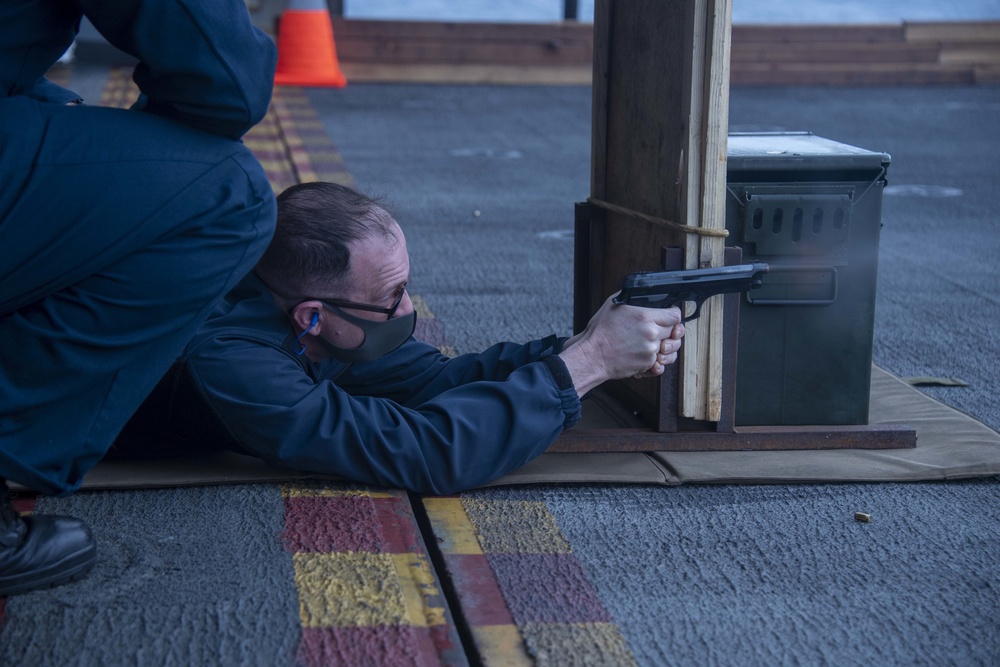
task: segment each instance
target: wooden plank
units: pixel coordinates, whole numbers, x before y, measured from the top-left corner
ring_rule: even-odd
[[[834,63],[850,63],[865,64],[873,62],[922,62],[933,63],[938,61],[941,50],[937,45],[915,45],[903,43],[879,43],[871,44],[818,42],[813,44],[782,45],[776,48],[758,44],[733,45],[732,62],[734,67],[742,63],[788,62],[829,64]]]
[[[915,23],[888,25],[742,25],[731,28],[731,62],[733,82],[745,85],[817,84],[828,85],[969,84],[994,80],[989,67],[1000,59],[1000,22],[967,22],[959,23]],[[477,83],[524,83],[586,85],[594,77],[581,74],[584,68],[604,67],[594,54],[595,27],[607,31],[597,22],[592,25],[572,22],[545,24],[467,23],[414,21],[388,21],[335,18],[334,23],[341,66],[357,81],[399,81]],[[886,66],[894,63],[913,65],[902,70]],[[781,67],[761,68],[772,63]]]
[[[775,72],[765,73],[733,73],[732,85],[737,86],[859,86],[936,85],[970,85],[989,82],[987,78],[977,79],[976,70],[963,70],[954,72],[943,72],[869,73],[853,71],[820,73],[812,72],[786,73]]]
[[[494,40],[537,41],[558,39],[574,41],[591,41],[593,30],[591,24],[575,22],[539,23],[446,22],[354,19],[332,18],[332,24],[337,42],[342,38],[446,39],[459,39],[474,41],[485,39]]]
[[[875,63],[862,68],[853,65],[833,64],[829,65],[811,64],[748,64],[734,65],[731,72],[732,85],[882,85],[975,84],[975,76],[972,67],[945,68],[935,64],[915,64],[899,65]]]
[[[676,432],[680,421],[678,407],[680,403],[680,363],[675,363],[665,368],[664,372],[659,379],[659,404],[656,408],[657,413],[656,430],[663,432]],[[662,253],[661,268],[667,271],[680,270],[684,268],[685,250],[679,247],[664,248]]]
[[[704,161],[707,156],[706,138],[709,112],[706,94],[711,73],[711,61],[706,52],[712,48],[712,31],[707,19],[708,7],[706,0],[694,0],[688,4],[688,12],[685,55],[685,71],[689,82],[684,88],[681,123],[686,120],[687,134],[681,156],[680,174],[682,202],[680,224],[698,225],[703,218],[704,194],[707,187]],[[678,415],[691,418],[707,419],[709,387],[712,382],[711,367],[708,356],[714,314],[712,307],[718,299],[713,299],[702,311],[699,319],[687,323],[684,344],[678,357],[680,372]],[[713,265],[713,254],[709,248],[707,254],[696,238],[684,239],[684,268],[699,268]]]
[[[333,19],[338,58],[342,62],[370,62],[408,64],[443,63],[457,64],[476,63],[503,64],[570,64],[591,66],[592,56],[593,30],[586,24],[512,24],[358,20],[350,19]]]
[[[995,42],[1000,40],[1000,21],[980,21],[976,22],[904,22],[903,27],[906,41],[911,42],[925,41],[954,42]]]
[[[974,82],[977,84],[989,85],[1000,84],[1000,65],[991,65],[987,66],[976,66],[974,69]]]
[[[678,220],[678,169],[684,133],[681,108],[683,59],[683,3],[663,3],[651,0],[624,3],[599,0],[595,1],[592,136],[591,196],[632,210],[671,220]],[[591,314],[610,293],[619,289],[622,277],[633,271],[660,269],[660,248],[681,245],[682,241],[663,227],[610,211],[603,211],[605,220],[600,227],[601,237],[594,241],[593,257],[601,256],[592,268],[600,272],[592,290]],[[659,384],[651,379],[623,381],[620,385],[648,415],[658,414]],[[663,26],[655,34],[650,26]]]
[[[776,45],[786,43],[848,42],[860,43],[898,42],[904,40],[904,30],[901,24],[877,25],[733,25],[732,40],[734,46],[746,43],[763,43]]]
[[[470,64],[474,63],[493,64],[507,64],[574,65],[589,64],[592,57],[591,44],[573,43],[554,45],[550,43],[489,40],[471,41],[463,39],[446,41],[429,40],[351,39],[338,40],[337,45],[338,58],[341,63],[370,62],[401,64]]]
[[[903,72],[929,72],[960,70],[969,68],[944,67],[939,63],[909,63],[877,62],[867,63],[860,66],[855,63],[792,63],[733,63],[732,68],[733,72],[738,69],[745,72],[756,71],[818,72],[822,75],[826,72],[840,72],[844,71],[898,73]]]
[[[688,126],[686,164],[682,168],[682,177],[686,183],[684,217],[680,223],[711,229],[725,229],[725,210],[729,75],[731,35],[731,0],[694,0],[692,21],[689,77],[690,85],[686,94]],[[700,319],[690,322],[681,357],[682,376],[679,415],[690,418],[718,422],[721,416],[723,323],[723,299],[711,299],[702,306]],[[686,240],[686,268],[720,267],[724,265],[724,240],[719,237],[697,237]]]
[[[731,46],[732,0],[710,0],[707,8],[706,25],[707,42],[706,64],[708,68],[704,91],[705,105],[704,149],[702,190],[703,206],[699,226],[710,229],[725,230],[726,202]],[[700,398],[692,413],[685,416],[716,422],[721,420],[725,313],[725,299],[721,297],[711,299],[705,349],[707,380],[704,384],[704,396]],[[700,237],[700,266],[704,266],[707,259],[713,267],[725,266],[725,246],[724,237]]]
[[[519,85],[587,85],[591,82],[592,69],[588,66],[494,65],[482,64],[459,65],[449,64],[421,64],[417,65],[362,63],[341,63],[341,68],[349,81],[360,83],[392,82],[486,84]]]
[[[592,62],[592,106],[591,177],[590,190],[591,196],[603,200],[607,198],[607,171],[609,87],[611,54],[611,0],[595,0],[594,10],[595,16],[593,31],[594,46]],[[599,220],[591,223],[591,235],[586,241],[590,247],[586,267],[580,269],[590,273],[587,279],[586,303],[575,302],[576,324],[580,326],[574,332],[582,331],[589,317],[598,310],[603,301],[611,292],[606,291],[605,284],[607,248],[605,244],[607,236],[607,214],[602,209]]]
[[[742,426],[729,433],[706,431],[681,431],[674,433],[660,433],[646,429],[570,429],[562,433],[545,452],[552,453],[684,451],[758,451],[856,449],[902,449],[915,447],[917,436],[911,426],[879,424],[867,426]]]
[[[685,18],[685,2],[663,3],[656,0],[642,0],[628,3],[609,2],[608,31],[608,78],[606,94],[606,156],[604,173],[605,199],[614,204],[657,217],[676,221],[681,218],[679,170],[686,145],[686,113],[682,104],[686,82],[685,35],[689,28]],[[608,212],[605,228],[602,292],[605,296],[619,288],[622,277],[631,271],[660,269],[662,247],[685,246],[686,238],[660,226]],[[644,403],[659,405],[659,384],[651,380],[635,380],[624,384],[643,398]]]
[[[939,62],[946,65],[981,65],[1000,64],[1000,41],[992,44],[972,43],[967,46],[956,46],[952,43],[946,46],[942,45],[940,52]]]
[[[610,64],[611,15],[610,0],[595,0],[594,45],[592,68],[592,133],[591,156],[591,196],[603,200],[607,199],[606,183],[607,159],[608,92],[609,88]]]
[[[595,279],[600,276],[600,250],[596,245],[596,241],[601,235],[602,220],[596,218],[597,210],[589,204],[578,202],[574,208],[574,284],[573,329],[574,335],[584,330],[595,308],[595,298],[593,294],[595,287]],[[604,212],[599,212],[602,219]]]

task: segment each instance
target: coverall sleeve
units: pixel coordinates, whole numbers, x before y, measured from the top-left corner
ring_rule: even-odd
[[[358,482],[435,494],[452,493],[488,482],[516,468],[543,452],[580,414],[580,401],[573,387],[557,380],[548,362],[538,361],[480,374],[495,377],[457,384],[438,378],[441,387],[455,384],[437,394],[427,391],[428,383],[419,392],[401,390],[408,398],[406,406],[390,398],[350,394],[332,380],[312,380],[289,352],[250,341],[233,341],[204,344],[187,359],[187,367],[196,387],[217,417],[243,449],[277,466],[345,477]],[[430,346],[414,344],[412,364],[423,367],[440,364],[440,354]],[[470,369],[477,363],[467,358],[458,363]],[[495,361],[487,358],[479,362],[485,370]],[[508,348],[509,357],[526,353]]]
[[[417,405],[451,388],[477,381],[503,381],[516,369],[560,352],[564,340],[554,336],[525,344],[499,343],[479,354],[467,354],[450,359],[428,344],[412,340],[394,352],[374,362],[354,365],[337,377],[337,385],[352,394],[387,397],[405,405]]]
[[[271,96],[276,59],[276,46],[267,35],[252,25],[245,3],[241,0],[82,0],[81,5],[86,16],[109,42],[140,60],[132,75],[142,94],[137,107],[215,134],[237,139],[265,116]]]
[[[142,93],[136,107],[214,134],[237,140],[266,114],[271,95],[277,55],[273,40],[252,24],[244,0],[78,0],[13,0],[0,6],[0,33],[4,38],[0,53],[0,80],[9,95],[23,94],[39,84],[40,78],[70,45],[84,15],[111,44],[140,60],[132,76]]]

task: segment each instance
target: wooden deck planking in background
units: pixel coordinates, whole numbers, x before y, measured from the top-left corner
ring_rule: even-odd
[[[1000,84],[1000,21],[941,23],[936,22],[877,25],[737,25],[732,28],[731,84],[735,85],[867,85]],[[356,82],[400,81],[442,83],[589,84],[593,69],[593,25],[588,23],[523,24],[387,21],[334,18],[333,22],[338,58],[347,78]]]

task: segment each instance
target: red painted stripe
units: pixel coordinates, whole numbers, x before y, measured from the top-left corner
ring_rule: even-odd
[[[403,497],[380,497],[372,498],[376,513],[381,534],[384,541],[382,551],[390,553],[425,553],[421,538],[420,539],[411,506],[407,498]]]
[[[414,335],[417,339],[439,348],[450,344],[445,335],[443,325],[440,320],[423,318],[417,320],[416,327]]]
[[[289,552],[325,553],[353,552],[394,553],[424,552],[420,540],[409,503],[405,497],[371,497],[364,495],[352,496],[293,496],[285,499],[285,525],[282,542]]]
[[[307,667],[337,665],[364,666],[382,666],[407,665],[432,667],[467,664],[460,646],[452,642],[447,625],[422,628],[405,625],[393,626],[304,628],[296,657],[298,662]]]
[[[513,625],[513,619],[486,555],[480,554],[445,554],[444,558],[446,570],[460,596],[461,614],[472,627],[488,625]]]
[[[352,496],[295,496],[285,498],[285,524],[282,540],[286,549],[292,552],[331,553],[352,551],[377,553],[385,551],[385,544],[378,526],[376,510],[371,498],[365,495]]]

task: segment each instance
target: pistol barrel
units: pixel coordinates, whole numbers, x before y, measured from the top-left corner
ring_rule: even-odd
[[[695,302],[698,306],[708,298],[716,294],[743,292],[761,286],[764,273],[769,272],[769,266],[761,261],[745,264],[703,269],[633,273],[624,279],[621,292],[615,297],[614,302],[643,307],[670,307],[685,302]],[[687,320],[697,316],[698,310]]]

